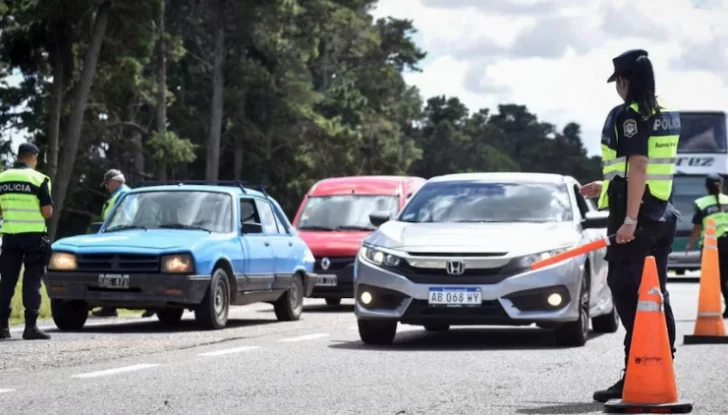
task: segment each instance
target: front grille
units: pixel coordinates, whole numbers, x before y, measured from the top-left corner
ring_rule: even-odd
[[[456,253],[424,252],[408,252],[409,255],[415,257],[421,256],[432,257],[500,257],[505,256],[508,252],[499,252],[477,253]]]
[[[82,254],[77,256],[77,267],[78,271],[91,272],[130,273],[156,273],[160,271],[160,258],[158,255],[140,254],[118,254],[110,253],[108,254]]]
[[[506,321],[510,319],[507,313],[503,308],[498,300],[491,300],[483,301],[480,306],[470,307],[431,307],[426,300],[413,300],[402,317],[402,322],[420,322],[435,318],[451,319],[461,324],[467,324],[471,322],[476,325],[477,322],[488,321],[495,322],[502,321]]]
[[[314,272],[319,273],[336,273],[336,271],[342,270],[348,267],[353,267],[355,261],[355,257],[316,257],[314,265]],[[329,262],[329,266],[328,269],[324,270],[321,263],[324,258],[328,258]]]
[[[506,265],[502,267],[492,268],[467,268],[462,275],[448,275],[445,269],[421,268],[415,268],[403,261],[394,271],[405,277],[414,283],[427,284],[496,284],[512,276],[524,271],[512,266]]]

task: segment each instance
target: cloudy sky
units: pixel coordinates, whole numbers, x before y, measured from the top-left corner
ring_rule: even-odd
[[[512,102],[526,105],[542,120],[554,123],[560,127],[573,120],[582,125],[584,142],[590,154],[598,154],[600,130],[608,111],[620,102],[613,85],[605,83],[613,68],[610,59],[626,50],[640,47],[648,51],[656,72],[657,93],[679,109],[728,110],[728,0],[381,0],[373,15],[412,19],[418,31],[414,39],[428,54],[420,73],[406,74],[407,82],[418,86],[425,97],[442,94],[459,97],[471,110],[485,107],[493,109],[500,103]]]

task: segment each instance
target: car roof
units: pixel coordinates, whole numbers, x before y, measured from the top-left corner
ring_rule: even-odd
[[[474,181],[505,182],[534,182],[543,183],[562,184],[571,181],[576,181],[572,177],[558,174],[544,173],[510,172],[483,172],[479,173],[463,173],[442,175],[431,178],[428,182]]]
[[[354,176],[329,178],[321,180],[314,185],[308,193],[313,196],[320,195],[347,194],[357,193],[362,194],[374,194],[397,195],[403,183],[411,181],[418,181],[425,182],[424,178],[408,176],[380,175],[378,176]]]
[[[246,188],[244,194],[240,187],[233,186],[211,185],[202,185],[192,184],[192,185],[181,183],[174,185],[156,185],[134,188],[129,191],[134,192],[146,192],[189,191],[199,191],[218,192],[231,194],[237,197],[248,196],[252,196],[262,198],[266,198],[266,195],[262,192],[258,190]]]

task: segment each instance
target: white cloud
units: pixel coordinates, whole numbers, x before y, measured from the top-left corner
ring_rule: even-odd
[[[598,154],[600,130],[608,111],[620,102],[613,85],[605,83],[612,70],[611,59],[626,50],[636,48],[647,49],[655,69],[658,93],[679,109],[728,110],[728,16],[728,0],[590,0],[381,0],[373,15],[412,19],[419,32],[420,46],[429,53],[420,73],[407,74],[405,79],[419,87],[425,97],[442,94],[459,97],[472,110],[487,107],[495,110],[496,104],[510,102],[526,105],[543,120],[562,126],[567,122],[576,121],[582,125],[585,145],[591,154]]]

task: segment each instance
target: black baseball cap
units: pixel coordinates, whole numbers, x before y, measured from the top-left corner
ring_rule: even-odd
[[[107,183],[112,180],[119,180],[123,181],[124,177],[120,170],[116,169],[110,169],[104,174],[103,181],[99,186],[103,186]]]
[[[719,174],[715,173],[710,173],[712,174],[708,174],[705,179],[706,184],[719,182],[717,183],[719,183],[723,181],[723,179]]]
[[[629,73],[632,69],[638,58],[643,56],[648,57],[648,52],[642,49],[631,49],[612,59],[614,67],[614,73],[608,78],[607,83],[610,83],[616,81],[617,77]]]
[[[23,143],[19,145],[18,150],[18,154],[28,153],[37,155],[38,153],[39,155],[39,150],[37,146],[31,143]]]

